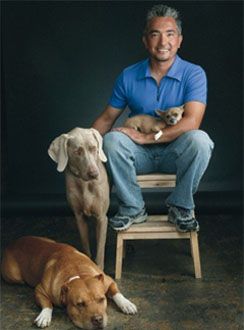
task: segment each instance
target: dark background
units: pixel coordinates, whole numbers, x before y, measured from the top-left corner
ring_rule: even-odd
[[[48,157],[47,150],[53,138],[76,127],[89,127],[104,108],[110,96],[114,81],[123,68],[147,57],[141,39],[145,14],[156,1],[6,1],[1,4],[2,27],[1,31],[2,103],[2,169],[2,204],[5,214],[42,210],[49,205],[49,211],[66,207],[64,176],[56,171],[56,164]],[[184,42],[178,54],[185,59],[200,65],[205,69],[208,77],[208,104],[202,128],[207,131],[215,143],[215,148],[211,162],[199,188],[200,193],[217,198],[220,207],[232,202],[240,208],[241,199],[243,166],[242,161],[242,127],[243,123],[242,110],[243,71],[242,62],[243,51],[242,1],[180,1],[166,1],[162,2],[178,9],[182,13]],[[211,205],[214,199],[210,197],[205,202]]]

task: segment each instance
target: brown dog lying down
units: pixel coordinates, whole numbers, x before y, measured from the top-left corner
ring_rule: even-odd
[[[86,255],[81,253],[70,245],[59,243],[43,237],[25,236],[12,243],[4,252],[1,269],[3,278],[10,283],[26,283],[35,288],[35,297],[36,303],[43,309],[34,322],[38,327],[43,328],[50,325],[52,316],[53,305],[62,305],[66,306],[68,315],[74,324],[78,327],[86,329],[103,329],[107,324],[107,313],[106,315],[107,301],[106,296],[112,298],[118,307],[126,314],[135,314],[137,310],[136,306],[122,295],[113,279],[101,271],[96,264],[91,261]]]
[[[179,107],[175,107],[169,109],[165,111],[158,110],[154,111],[161,117],[159,118],[148,115],[138,115],[128,118],[125,122],[123,126],[126,127],[134,128],[134,129],[147,134],[155,132],[155,133],[161,132],[161,134],[157,135],[156,133],[155,137],[156,140],[163,134],[162,129],[166,127],[166,126],[170,126],[175,125],[181,120],[184,110],[183,106]]]

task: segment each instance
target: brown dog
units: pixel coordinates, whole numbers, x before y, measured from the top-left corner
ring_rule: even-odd
[[[35,299],[37,304],[43,309],[35,320],[37,326],[43,328],[50,325],[52,316],[53,305],[65,305],[67,310],[68,315],[76,326],[85,329],[103,329],[107,324],[107,313],[106,315],[107,301],[106,296],[112,298],[120,309],[127,314],[135,314],[137,310],[136,306],[122,295],[113,279],[102,272],[88,257],[69,245],[56,242],[47,238],[30,236],[25,236],[12,243],[4,252],[1,269],[3,278],[10,283],[26,283],[35,288]]]

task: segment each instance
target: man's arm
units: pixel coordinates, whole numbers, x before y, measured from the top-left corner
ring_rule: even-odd
[[[145,134],[139,132],[131,128],[121,128],[115,129],[122,132],[130,137],[134,141],[139,144],[146,144],[165,143],[170,142],[174,140],[182,134],[188,131],[198,129],[202,121],[206,107],[205,104],[198,102],[192,101],[186,103],[184,107],[184,115],[180,122],[174,126],[170,126],[166,127],[163,131],[163,135],[156,141],[154,138],[155,133]]]
[[[122,110],[120,109],[115,108],[109,105],[108,105],[102,113],[95,121],[92,125],[93,128],[97,129],[100,133],[102,135],[103,135],[109,131],[112,127],[117,118],[122,114]]]

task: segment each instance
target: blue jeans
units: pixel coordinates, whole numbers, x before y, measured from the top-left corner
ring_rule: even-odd
[[[103,140],[103,148],[108,160],[106,164],[109,177],[115,188],[117,199],[118,197],[119,208],[118,213],[122,215],[137,215],[145,206],[141,190],[137,183],[136,175],[153,173],[153,172],[173,174],[177,175],[176,186],[167,199],[166,204],[173,205],[189,209],[194,209],[194,204],[193,195],[197,190],[200,180],[204,173],[208,165],[214,145],[214,144],[205,131],[197,130],[193,130],[185,133],[170,143],[143,145],[136,144],[126,135],[120,132],[113,131],[106,134]]]

